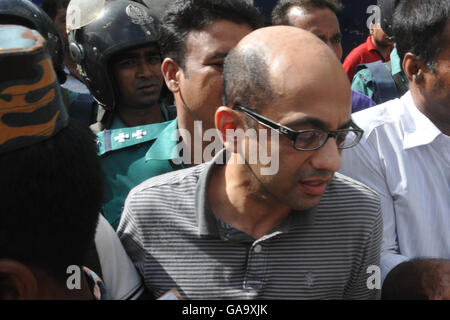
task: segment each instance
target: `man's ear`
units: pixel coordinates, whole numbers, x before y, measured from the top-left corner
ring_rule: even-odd
[[[173,59],[169,58],[165,58],[162,63],[161,66],[161,71],[164,77],[165,82],[169,90],[173,93],[175,93],[179,91],[179,82],[180,74],[182,73],[182,69],[181,68]]]
[[[24,300],[37,299],[38,295],[38,289],[37,280],[31,270],[23,264],[15,260],[9,259],[0,259],[0,300]]]
[[[420,59],[412,53],[409,52],[405,54],[402,65],[405,74],[409,82],[413,82],[416,86],[421,86],[424,79],[424,73],[429,72],[428,68],[422,59]]]
[[[239,129],[245,130],[242,121],[235,111],[230,108],[225,106],[221,106],[216,110],[215,117],[215,126],[224,145],[229,151],[236,152],[237,148],[237,139],[235,133],[236,130]]]

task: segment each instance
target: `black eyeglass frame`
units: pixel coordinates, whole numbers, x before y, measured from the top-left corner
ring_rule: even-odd
[[[240,104],[236,104],[233,108],[233,110],[241,111],[252,118],[259,123],[268,127],[288,137],[293,141],[293,145],[294,149],[302,151],[313,151],[321,148],[327,142],[330,137],[337,139],[337,135],[343,131],[348,132],[354,132],[356,136],[354,143],[348,146],[342,147],[338,145],[338,149],[347,149],[355,146],[358,144],[364,133],[363,129],[359,128],[352,120],[350,123],[351,129],[341,129],[334,131],[329,131],[317,129],[312,129],[302,130],[296,131],[289,128],[271,120],[253,111],[247,107]],[[297,137],[301,134],[307,132],[318,132],[323,133],[324,131],[327,135],[326,139],[320,144],[316,147],[312,148],[301,148],[296,146]]]

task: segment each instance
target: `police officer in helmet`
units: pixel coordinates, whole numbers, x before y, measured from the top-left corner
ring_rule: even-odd
[[[83,7],[84,1],[72,0],[67,9],[67,27],[69,39],[69,50],[87,86],[99,104],[97,122],[90,127],[97,134],[100,156],[102,157],[106,188],[103,212],[108,221],[116,228],[119,222],[124,201],[130,189],[152,176],[174,170],[168,161],[149,159],[148,154],[160,134],[175,115],[161,101],[161,93],[164,81],[161,72],[161,57],[158,45],[158,20],[151,10],[146,6],[136,2],[124,0],[111,1],[93,0],[88,7]]]
[[[114,118],[119,118],[124,126],[133,126],[158,122],[164,120],[164,107],[160,111],[159,98],[163,83],[159,65],[161,61],[158,45],[157,21],[148,8],[136,2],[119,0],[114,2],[94,1],[99,3],[92,13],[92,8],[82,8],[82,1],[72,0],[67,10],[68,14],[67,26],[69,33],[69,50],[76,63],[86,84],[101,107],[99,111],[98,123],[92,127],[97,132],[111,128]]]

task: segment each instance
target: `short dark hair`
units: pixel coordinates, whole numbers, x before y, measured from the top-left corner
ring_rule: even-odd
[[[43,0],[42,3],[42,8],[45,13],[53,20],[56,18],[57,13],[59,9],[67,9],[70,0]]]
[[[267,59],[264,51],[254,47],[243,50],[236,47],[231,50],[227,56],[224,63],[223,78],[223,105],[228,106],[233,106],[236,104],[241,104],[250,108],[256,111],[262,111],[264,107],[274,99],[274,95],[270,80]]]
[[[160,47],[163,58],[168,57],[172,59],[184,69],[184,58],[186,51],[186,39],[190,31],[195,30],[201,30],[207,25],[216,20],[224,19],[239,24],[248,24],[253,30],[264,26],[264,18],[254,6],[249,1],[237,0],[176,0],[170,7],[162,19],[160,27]]]
[[[299,7],[304,8],[308,10],[313,9],[320,9],[327,8],[337,15],[341,13],[342,8],[342,4],[336,0],[280,0],[276,5],[272,11],[272,25],[290,25],[288,14],[289,10],[293,7]]]
[[[87,250],[93,243],[102,201],[102,177],[100,161],[97,155],[96,137],[88,128],[70,121],[68,126],[51,138],[22,149],[0,155],[0,258],[14,259],[28,265],[44,269],[56,279],[62,280],[66,275],[68,265],[83,265]]]
[[[432,0],[401,0],[395,9],[393,21],[393,33],[399,56],[403,60],[406,53],[410,52],[414,54],[425,62],[433,73],[436,61],[435,60],[442,48],[448,45],[448,43],[443,43],[442,37],[450,15],[450,0],[442,0],[438,1]]]

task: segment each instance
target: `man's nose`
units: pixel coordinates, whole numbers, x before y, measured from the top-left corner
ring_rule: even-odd
[[[140,58],[138,62],[138,71],[137,69],[138,76],[143,77],[149,77],[153,75],[154,73],[153,69],[152,68],[152,64],[151,64],[144,58]]]
[[[331,172],[335,172],[339,170],[341,166],[341,150],[337,148],[336,139],[330,136],[326,142],[320,149],[316,150],[310,159],[312,165],[315,169],[320,170],[325,170]]]

